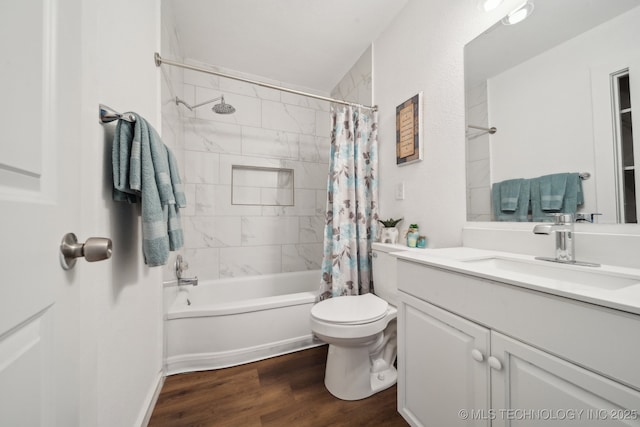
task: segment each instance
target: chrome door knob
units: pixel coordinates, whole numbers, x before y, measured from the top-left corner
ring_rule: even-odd
[[[84,257],[89,262],[94,262],[110,258],[112,254],[112,242],[109,238],[95,237],[91,237],[84,243],[78,243],[77,236],[73,233],[67,233],[63,238],[60,247],[60,260],[63,269],[68,270],[74,267],[77,258]]]

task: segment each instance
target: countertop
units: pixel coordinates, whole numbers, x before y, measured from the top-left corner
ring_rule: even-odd
[[[592,267],[557,263],[539,260],[532,256],[504,252],[461,247],[435,249],[401,250],[391,254],[400,259],[450,271],[568,298],[640,315],[640,269],[636,269],[606,265]],[[400,291],[403,285],[399,284]]]

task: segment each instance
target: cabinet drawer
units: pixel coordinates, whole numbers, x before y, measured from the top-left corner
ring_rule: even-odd
[[[398,260],[398,285],[400,290],[437,306],[536,347],[634,388],[640,391],[640,370],[638,366],[640,355],[640,316],[527,289],[508,284],[480,279],[470,276],[403,260]]]

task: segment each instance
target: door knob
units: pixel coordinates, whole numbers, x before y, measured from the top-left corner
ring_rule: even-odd
[[[89,238],[85,243],[78,243],[77,236],[73,233],[67,233],[63,238],[60,247],[60,259],[63,270],[68,270],[74,267],[76,262],[76,258],[83,257],[89,262],[94,262],[110,258],[112,254],[112,242],[109,238],[93,237]]]
[[[480,351],[477,349],[473,349],[471,352],[471,354],[472,358],[478,362],[483,362],[484,358],[484,356],[481,351]]]
[[[493,356],[490,356],[488,359],[489,366],[493,369],[498,371],[502,369],[502,365],[500,361],[500,360]]]

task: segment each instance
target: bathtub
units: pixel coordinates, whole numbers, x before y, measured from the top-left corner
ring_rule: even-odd
[[[310,311],[318,292],[320,279],[320,271],[310,271],[205,281],[196,286],[183,286],[173,293],[174,299],[168,306],[165,318],[165,341],[166,371],[168,375],[187,372],[222,368],[247,363],[324,344],[313,337],[309,324]]]

